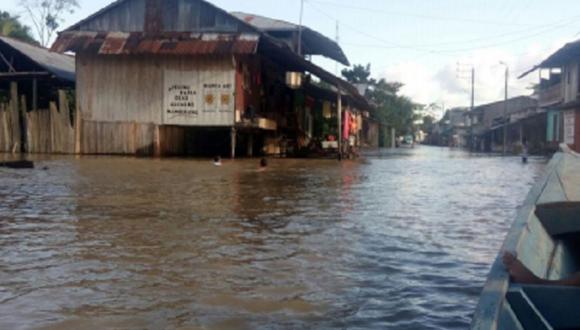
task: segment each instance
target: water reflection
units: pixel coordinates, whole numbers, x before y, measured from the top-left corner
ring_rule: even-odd
[[[314,160],[273,160],[265,172],[257,172],[257,161],[224,162],[223,167],[215,167],[208,161],[176,160],[148,160],[128,158],[39,158],[39,166],[49,166],[49,171],[0,170],[0,328],[208,328],[212,329],[269,328],[466,328],[486,273],[519,204],[545,163],[539,159],[523,167],[516,158],[493,158],[444,149],[421,148],[376,154],[363,161],[345,162]]]

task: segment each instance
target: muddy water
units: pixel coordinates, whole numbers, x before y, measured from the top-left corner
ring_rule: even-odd
[[[487,272],[519,204],[546,163],[538,158],[524,166],[515,158],[472,156],[464,152],[426,147],[372,155],[364,161],[338,163],[334,161],[308,160],[272,160],[268,171],[256,172],[256,161],[226,162],[219,168],[204,160],[153,160],[126,158],[50,158],[38,160],[37,166],[48,166],[48,170],[0,170],[0,329],[82,329],[99,328],[145,329],[366,328],[421,329],[467,328]]]

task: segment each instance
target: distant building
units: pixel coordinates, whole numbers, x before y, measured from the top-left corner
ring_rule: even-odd
[[[529,145],[531,150],[535,152],[543,152],[545,149],[545,129],[546,115],[544,111],[538,107],[538,102],[535,98],[527,96],[518,96],[504,101],[500,101],[482,105],[476,107],[467,114],[469,118],[469,141],[468,145],[473,151],[492,152],[503,152],[504,144],[504,131],[507,135],[505,140],[506,144],[506,152],[511,153],[519,153],[524,139]]]
[[[454,108],[446,111],[442,119],[440,120],[435,133],[438,134],[437,140],[437,144],[443,146],[456,147],[463,148],[467,146],[467,123],[465,115],[467,111],[467,108]]]
[[[519,96],[503,101],[495,102],[478,106],[471,110],[464,108],[455,108],[447,111],[441,120],[435,124],[426,142],[435,145],[465,148],[476,152],[503,152],[505,142],[505,153],[521,153],[523,143],[527,142],[531,153],[543,153],[549,150],[545,141],[546,131],[546,111],[538,106],[538,102],[536,98],[528,96]],[[506,137],[504,141],[504,132]]]

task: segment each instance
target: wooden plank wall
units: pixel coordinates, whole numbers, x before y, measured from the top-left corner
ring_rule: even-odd
[[[17,84],[11,84],[10,92],[11,96],[10,102],[6,103],[0,104],[0,152],[10,152],[14,153],[20,151],[20,145],[21,141],[20,134],[20,119],[17,94]]]
[[[71,154],[75,153],[74,144],[75,130],[71,121],[69,105],[65,91],[59,91],[59,96],[58,107],[56,102],[50,102],[49,109],[41,109],[34,111],[27,111],[26,98],[21,94],[19,102],[15,102],[17,93],[17,89],[12,89],[11,101],[7,104],[0,104],[0,152],[7,152],[16,153],[21,151],[21,146],[23,142],[21,136],[21,127],[26,127],[26,141],[25,145],[27,153],[50,153]],[[24,118],[24,123],[19,122]]]
[[[181,155],[185,154],[186,129],[182,127],[172,126],[163,126],[159,128],[159,142],[160,154],[163,156],[174,156]]]
[[[77,104],[84,120],[103,122],[130,122],[164,124],[163,117],[165,81],[164,76],[166,70],[188,73],[196,76],[202,73],[213,77],[217,75],[225,75],[234,68],[231,57],[223,57],[217,56],[211,57],[141,56],[98,56],[86,54],[78,54],[76,60],[77,86]]]
[[[123,122],[100,122],[83,120],[81,132],[81,154],[88,154],[134,155],[147,156],[168,156],[183,155],[185,152],[185,128],[173,126],[160,126],[149,123]]]

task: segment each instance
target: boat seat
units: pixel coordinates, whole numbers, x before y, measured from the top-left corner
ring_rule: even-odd
[[[535,285],[518,285],[512,284],[506,296],[511,307],[524,329],[576,329],[580,328],[580,316],[578,304],[580,300],[580,288],[559,286]]]
[[[554,237],[559,235],[580,233],[580,202],[562,202],[560,203],[554,203],[538,205],[535,212],[538,218],[548,233],[549,234]]]

